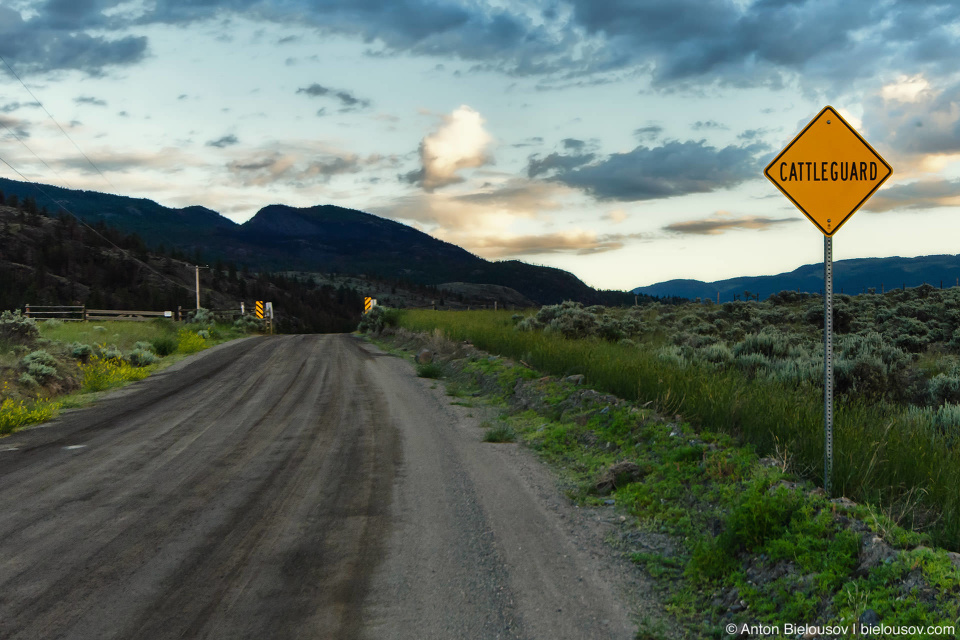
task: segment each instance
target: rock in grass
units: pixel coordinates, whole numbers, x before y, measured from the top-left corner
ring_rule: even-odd
[[[614,490],[627,484],[638,481],[645,475],[640,466],[635,463],[628,461],[621,461],[614,464],[607,468],[596,483],[594,488],[599,495],[606,495],[610,493]]]
[[[862,577],[867,576],[871,569],[884,563],[891,559],[897,555],[897,551],[879,537],[875,535],[871,532],[864,535],[861,541],[859,557],[859,565],[853,575],[856,577]]]
[[[583,374],[574,374],[576,375],[571,375],[564,378],[564,381],[577,385],[583,384],[585,378]]]
[[[430,364],[433,360],[433,354],[430,350],[423,348],[425,349],[421,349],[415,357],[415,362],[418,364]]]

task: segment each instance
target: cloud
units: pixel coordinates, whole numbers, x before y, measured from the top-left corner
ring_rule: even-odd
[[[957,42],[953,35],[960,9],[956,3],[943,0],[921,3],[903,0],[874,4],[836,0],[797,1],[761,0],[750,2],[687,0],[612,0],[604,3],[593,0],[572,0],[573,22],[583,27],[587,33],[605,38],[611,57],[617,53],[633,63],[650,64],[655,85],[662,86],[705,78],[736,86],[782,86],[788,77],[828,79],[839,85],[852,79],[874,77],[878,70],[946,64],[957,56]]]
[[[358,98],[348,91],[344,90],[337,90],[314,83],[307,87],[299,88],[297,94],[303,93],[311,97],[329,97],[334,98],[340,102],[341,106],[340,112],[352,111],[368,107],[371,105],[369,100]]]
[[[692,126],[692,130],[726,130],[729,128],[727,126],[712,120],[706,121],[696,121]]]
[[[90,0],[75,2],[56,0],[39,5],[33,17],[26,21],[18,10],[0,5],[0,55],[21,74],[67,69],[80,70],[92,75],[101,75],[105,67],[116,65],[130,65],[144,60],[147,48],[147,38],[140,36],[126,36],[115,39],[84,33],[81,29],[100,25],[105,21]]]
[[[707,145],[702,141],[672,142],[656,147],[639,146],[630,152],[613,154],[597,162],[588,163],[587,156],[549,156],[541,161],[532,157],[528,165],[528,173],[531,177],[552,171],[553,175],[549,179],[580,189],[600,200],[637,201],[672,197],[733,187],[743,182],[757,177],[759,169],[757,155],[766,150],[765,146],[757,143],[744,146],[729,146],[719,149]]]
[[[364,164],[359,157],[351,154],[323,157],[306,160],[294,153],[287,154],[277,151],[261,157],[229,162],[227,168],[247,186],[262,186],[275,183],[302,184],[329,182],[334,176],[361,172]]]
[[[421,168],[403,175],[401,179],[412,184],[416,184],[429,192],[442,187],[463,182],[459,172],[465,169],[481,167],[491,162],[487,150],[493,139],[483,127],[485,121],[479,113],[466,105],[462,105],[449,115],[444,117],[441,125],[437,130],[423,138],[419,147]]]
[[[630,240],[641,239],[646,236],[640,233],[632,234],[606,234],[600,235],[593,231],[575,229],[543,234],[521,235],[497,235],[466,237],[461,238],[448,235],[442,238],[448,241],[455,240],[470,251],[486,258],[500,258],[550,254],[563,254],[588,255],[621,249]]]
[[[935,179],[933,180],[922,180],[904,184],[895,185],[881,190],[863,205],[863,209],[875,212],[884,212],[896,210],[915,210],[951,206],[960,206],[960,180],[951,180]]]
[[[91,96],[81,96],[74,98],[74,103],[79,104],[96,106],[100,106],[104,107],[107,106],[107,102],[101,99],[96,98]]]
[[[522,178],[513,178],[500,184],[489,185],[479,190],[458,194],[438,192],[422,192],[392,200],[387,206],[379,207],[379,212],[388,217],[412,221],[436,227],[440,233],[451,232],[477,233],[489,229],[504,229],[517,220],[537,218],[546,212],[560,209],[562,200],[570,193],[564,186],[536,181],[529,181]]]
[[[564,149],[571,149],[575,151],[580,151],[585,147],[586,143],[582,140],[571,138],[564,138],[562,142]]]
[[[904,163],[912,167],[922,165],[927,156],[960,154],[960,82],[937,86],[922,77],[918,77],[904,78],[885,86],[865,103],[863,121],[866,125],[865,137],[875,146],[886,146]]]
[[[647,142],[655,140],[663,133],[663,127],[658,125],[649,125],[635,129],[633,133],[638,140],[642,142]]]
[[[30,138],[30,133],[27,127],[27,121],[9,116],[0,115],[0,126],[10,135],[22,139]]]
[[[15,101],[1,105],[0,106],[0,113],[11,113],[20,109],[24,107],[35,107],[39,105],[35,102],[27,103],[23,103]]]
[[[564,155],[554,152],[541,159],[535,155],[528,158],[527,176],[533,178],[548,173],[552,171],[567,172],[590,162],[596,157],[594,153]]]
[[[624,222],[628,218],[628,214],[624,210],[620,209],[615,209],[603,215],[603,219],[607,220],[614,224],[618,224]]]
[[[734,229],[746,229],[765,230],[776,225],[797,222],[799,217],[776,219],[757,216],[745,216],[738,218],[729,217],[729,212],[718,212],[714,216],[709,218],[671,224],[662,228],[666,231],[679,234],[692,235],[719,235]]]
[[[222,148],[235,145],[239,143],[238,139],[234,134],[230,134],[215,140],[207,141],[206,146]]]

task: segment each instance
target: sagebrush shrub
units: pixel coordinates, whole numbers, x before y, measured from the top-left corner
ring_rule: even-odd
[[[134,349],[128,354],[127,359],[133,366],[142,367],[155,363],[157,359],[156,355],[152,351],[145,349]]]
[[[87,344],[83,344],[79,342],[74,342],[69,345],[70,353],[73,358],[83,361],[85,361],[90,357],[93,352],[93,350],[91,346]]]
[[[39,338],[39,330],[34,319],[23,316],[19,310],[13,312],[5,311],[0,315],[0,339],[17,344],[27,344]]]

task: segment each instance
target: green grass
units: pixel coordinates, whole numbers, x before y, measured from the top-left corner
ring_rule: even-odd
[[[75,342],[92,345],[99,344],[113,344],[125,352],[132,349],[134,344],[139,341],[149,342],[155,339],[176,335],[176,324],[162,319],[158,321],[135,322],[131,321],[75,322],[65,322],[57,326],[50,326],[44,322],[37,323],[40,329],[41,337],[67,344]]]
[[[441,378],[443,372],[442,367],[436,363],[428,363],[426,364],[418,364],[416,368],[416,373],[418,377],[433,379]]]
[[[849,624],[869,609],[878,612],[885,625],[950,624],[960,616],[960,574],[943,550],[930,550],[930,537],[905,530],[864,504],[849,511],[813,491],[810,483],[797,484],[778,466],[761,465],[754,446],[739,446],[730,434],[693,429],[691,423],[666,419],[648,407],[589,403],[580,388],[510,362],[481,356],[449,368],[455,390],[478,388],[488,392],[476,399],[501,406],[498,419],[481,424],[489,433],[510,431],[556,469],[571,498],[580,504],[604,507],[612,500],[625,523],[614,543],[655,579],[666,617],[643,621],[637,635],[641,638],[721,638],[725,623]],[[906,550],[895,560],[858,577],[860,535],[849,518],[858,519],[892,546]],[[620,479],[612,493],[602,493],[596,484],[614,462],[633,461],[639,470],[639,480]],[[733,601],[720,597],[733,590],[747,608],[737,613],[729,609]],[[920,576],[926,588],[906,592],[901,585]],[[783,571],[759,581],[753,572],[784,567]],[[666,538],[672,541],[660,552],[646,543]],[[521,380],[523,405],[509,402]]]
[[[484,442],[493,443],[502,443],[515,442],[517,437],[516,432],[508,425],[503,424],[489,428],[485,433],[483,439]]]
[[[508,311],[441,312],[410,309],[401,315],[400,325],[410,330],[429,332],[439,327],[451,340],[469,340],[480,349],[517,358],[543,371],[556,375],[584,374],[594,387],[629,400],[648,401],[665,416],[680,413],[704,430],[731,434],[754,447],[761,455],[775,454],[789,461],[790,469],[818,483],[823,483],[823,411],[821,390],[759,378],[749,379],[735,370],[722,370],[694,362],[682,366],[659,359],[651,351],[590,339],[567,339],[552,333],[515,331]],[[903,408],[888,405],[838,402],[835,408],[833,492],[860,502],[873,503],[908,526],[929,529],[936,543],[960,550],[960,448],[950,448],[931,438],[926,430],[905,419]]]

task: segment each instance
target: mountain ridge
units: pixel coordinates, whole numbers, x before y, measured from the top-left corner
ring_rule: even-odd
[[[201,205],[174,209],[148,199],[76,190],[0,178],[0,191],[21,198],[31,198],[55,216],[62,207],[90,223],[104,222],[127,233],[137,233],[151,247],[177,248],[200,261],[221,260],[235,262],[255,270],[361,274],[431,286],[452,282],[498,285],[512,288],[539,304],[554,304],[570,298],[586,304],[633,304],[633,295],[622,291],[601,291],[591,288],[574,275],[560,269],[532,265],[515,260],[491,262],[404,224],[368,213],[328,204],[306,207],[272,204],[261,208],[249,221],[239,224]]]
[[[909,257],[857,258],[834,261],[834,293],[860,294],[873,289],[877,292],[888,291],[893,288],[915,287],[924,284],[949,287],[956,286],[960,277],[960,255],[939,254],[925,256]],[[784,290],[812,293],[823,293],[823,262],[803,265],[791,271],[773,275],[759,276],[744,276],[709,282],[692,279],[675,279],[633,289],[635,293],[656,296],[673,296],[691,299],[700,298],[717,300],[718,293],[721,302],[733,300],[735,295],[742,299],[749,293],[762,299]]]

